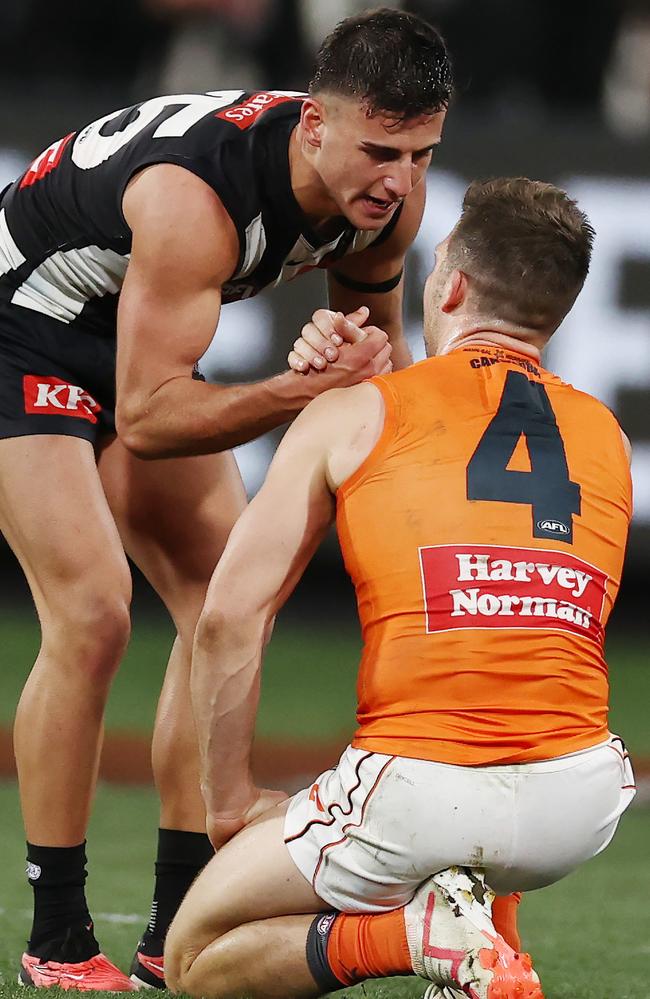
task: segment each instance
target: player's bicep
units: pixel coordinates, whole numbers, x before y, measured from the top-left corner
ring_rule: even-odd
[[[232,272],[237,260],[238,244],[236,231],[219,200],[207,185],[186,170],[168,165],[159,165],[137,176],[128,189],[124,199],[125,215],[133,233],[132,253],[118,305],[118,391],[147,395],[171,378],[181,375],[190,376],[192,367],[210,343],[218,321],[221,299],[221,285]]]

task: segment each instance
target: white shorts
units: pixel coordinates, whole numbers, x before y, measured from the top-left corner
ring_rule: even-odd
[[[605,848],[613,837],[620,817],[635,795],[634,776],[621,740],[614,736],[599,746],[547,761],[496,767],[465,767],[379,754],[347,747],[336,768],[323,773],[312,786],[297,793],[291,800],[285,819],[284,840],[295,864],[320,897],[335,909],[352,912],[377,912],[407,904],[421,881],[452,864],[484,868],[488,884],[499,894],[536,889],[555,882]]]

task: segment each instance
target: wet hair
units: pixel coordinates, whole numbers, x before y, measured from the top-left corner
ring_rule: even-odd
[[[473,182],[466,191],[461,217],[449,239],[445,268],[463,270],[471,279],[471,291],[481,311],[535,329],[555,329],[572,306],[587,276],[595,232],[586,215],[564,191],[550,184],[519,177]]]
[[[330,93],[358,98],[365,103],[368,115],[383,112],[402,120],[447,109],[452,91],[452,70],[444,39],[428,22],[413,14],[387,8],[381,8],[350,17],[340,22],[322,44],[317,55],[315,71],[309,86],[309,94]]]

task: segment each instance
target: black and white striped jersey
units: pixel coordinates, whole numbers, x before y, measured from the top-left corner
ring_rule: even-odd
[[[246,298],[317,266],[326,267],[345,254],[355,252],[386,237],[396,223],[397,212],[383,230],[368,232],[357,230],[343,220],[338,234],[326,243],[311,229],[292,192],[288,154],[289,137],[299,118],[302,94],[273,91],[254,93],[236,90],[158,97],[108,115],[56,141],[34,161],[23,175],[3,193],[0,210],[0,301],[31,310],[67,324],[83,326],[113,337],[115,333],[116,303],[129,261],[132,234],[122,214],[122,196],[131,176],[148,165],[165,162],[179,165],[199,176],[215,190],[235,224],[241,245],[237,269],[223,288],[224,303]]]

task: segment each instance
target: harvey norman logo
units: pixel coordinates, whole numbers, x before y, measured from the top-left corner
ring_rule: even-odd
[[[426,613],[426,629],[428,633],[468,628],[495,629],[514,628],[563,630],[601,642],[603,631],[601,622],[604,605],[607,576],[599,569],[572,555],[551,550],[475,545],[466,546],[444,545],[419,549]]]

